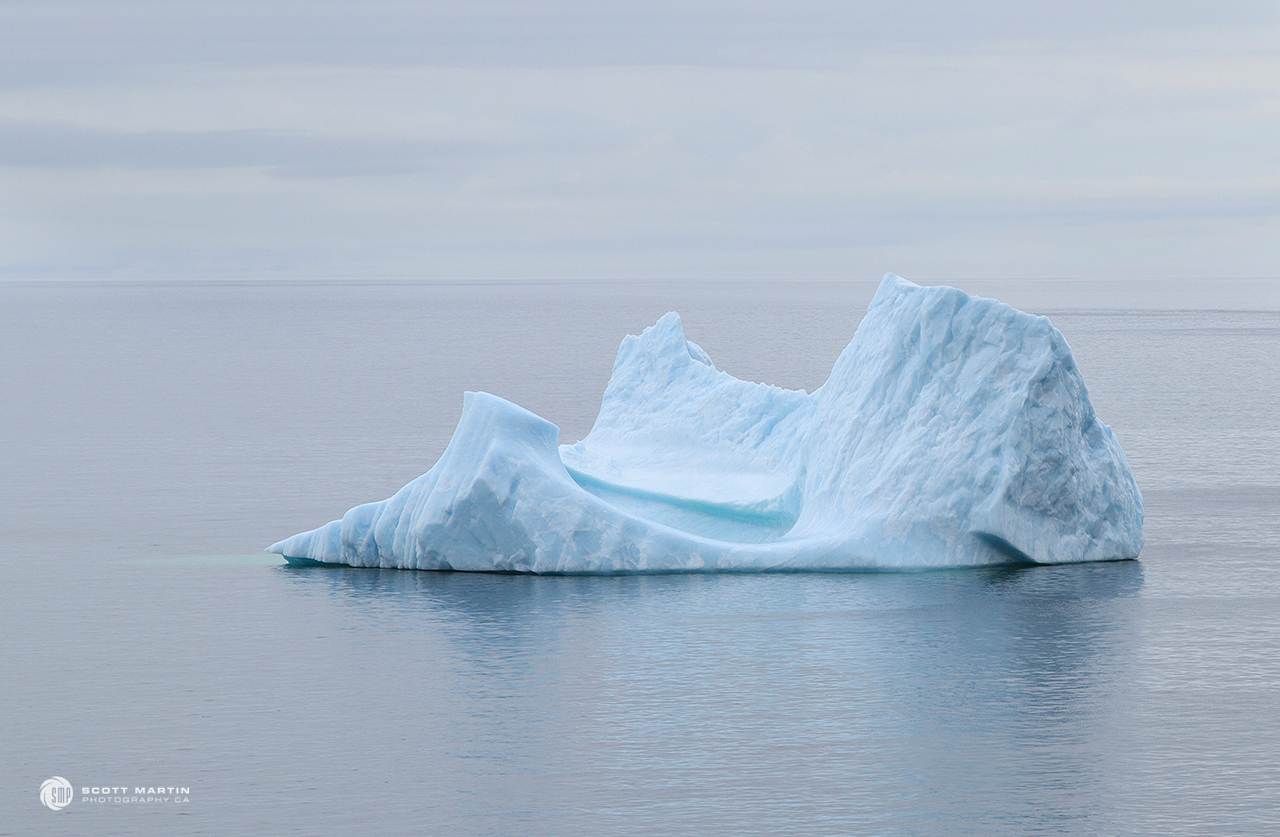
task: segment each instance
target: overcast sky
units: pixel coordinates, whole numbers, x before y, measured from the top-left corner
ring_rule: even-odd
[[[583,2],[174,2],[90,0],[6,0],[0,7],[0,277],[414,277],[467,278],[876,277],[888,270],[913,278],[1042,277],[1280,277],[1280,4],[1273,2],[929,2],[713,1]]]

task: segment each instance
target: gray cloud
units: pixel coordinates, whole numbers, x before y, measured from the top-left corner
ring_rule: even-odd
[[[889,43],[947,49],[1006,41],[1053,43],[1135,38],[1143,34],[1214,27],[1255,26],[1274,22],[1280,14],[1277,4],[1260,0],[1162,0],[1027,3],[1017,0],[958,3],[951,0],[796,0],[787,4],[757,0],[618,0],[614,2],[526,2],[522,0],[475,0],[471,2],[406,2],[399,0],[284,2],[221,1],[192,4],[152,0],[109,2],[91,0],[10,0],[0,7],[0,76],[11,81],[84,77],[97,73],[166,66],[235,67],[266,66],[425,66],[524,67],[684,64],[727,66],[823,66]]]
[[[331,177],[400,175],[468,164],[494,150],[485,144],[379,138],[347,138],[312,135],[300,132],[260,130],[219,130],[197,131],[161,130],[118,132],[57,123],[34,123],[0,119],[0,166],[53,169],[87,169],[114,168],[144,170],[263,168],[278,177]]]

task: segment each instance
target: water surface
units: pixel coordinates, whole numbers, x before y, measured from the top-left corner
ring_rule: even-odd
[[[1147,545],[1139,562],[912,574],[554,578],[285,567],[261,548],[391,492],[430,467],[449,439],[466,389],[493,391],[551,419],[569,442],[589,431],[619,341],[673,308],[720,368],[747,379],[812,390],[821,383],[869,303],[875,283],[721,284],[174,283],[0,284],[0,482],[3,753],[1,834],[860,834],[1264,834],[1280,826],[1280,312],[1162,307],[1148,283],[1031,285],[1019,292],[1068,336],[1100,416],[1115,428],[1145,497]],[[82,785],[178,784],[192,788],[186,804],[97,804],[79,798]],[[57,814],[39,805],[38,785],[52,774],[70,779],[78,799]]]

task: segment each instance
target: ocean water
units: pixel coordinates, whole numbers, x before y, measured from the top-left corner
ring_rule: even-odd
[[[429,467],[449,440],[466,389],[495,392],[551,419],[569,442],[588,432],[619,341],[674,309],[719,367],[740,377],[808,390],[820,385],[870,302],[874,282],[584,284],[576,283],[0,283],[0,625],[0,834],[933,835],[1256,835],[1280,832],[1280,304],[1267,283],[958,283],[1050,317],[1071,342],[1100,416],[1116,430],[1145,497],[1147,545],[1137,563],[904,574],[560,578],[287,567],[261,548],[391,492]],[[72,782],[76,799],[56,813],[40,804],[40,783],[57,774]],[[185,788],[165,802],[135,800],[147,787]]]

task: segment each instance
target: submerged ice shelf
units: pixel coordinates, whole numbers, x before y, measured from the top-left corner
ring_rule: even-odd
[[[1111,430],[1097,419],[1065,338],[1047,320],[947,287],[921,287],[890,274],[882,282],[863,321],[824,385],[811,394],[738,380],[716,369],[707,354],[684,337],[678,315],[668,313],[639,336],[624,337],[594,427],[581,442],[559,447],[557,426],[495,395],[467,392],[462,417],[445,452],[431,469],[385,501],[354,507],[338,520],[268,547],[289,561],[407,569],[565,573],[915,569],[1017,563],[1059,563],[1136,558],[1142,546],[1142,501],[1126,459]]]

